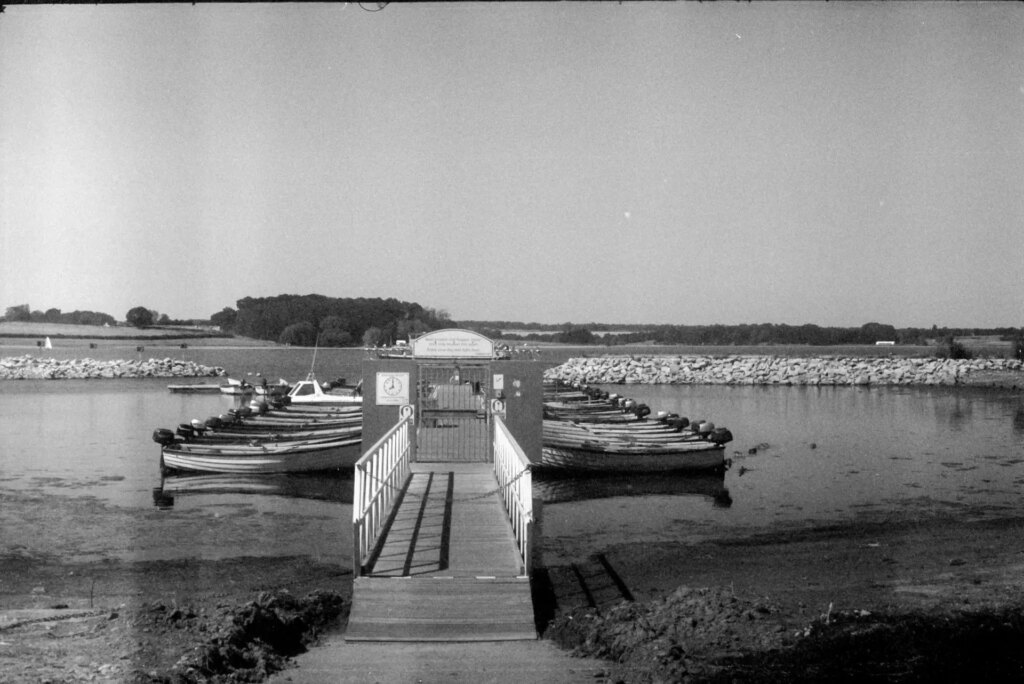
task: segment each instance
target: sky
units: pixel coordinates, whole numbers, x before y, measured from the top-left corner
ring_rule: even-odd
[[[446,311],[454,320],[701,324],[775,323],[856,326],[875,321],[900,327],[1024,327],[1024,6],[1018,3],[685,3],[478,3],[369,5],[347,4],[8,5],[0,17],[0,307],[101,311],[119,318],[136,305],[178,318],[205,318],[245,297],[316,293],[333,297],[391,297]]]

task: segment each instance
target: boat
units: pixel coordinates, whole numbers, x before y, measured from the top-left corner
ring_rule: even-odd
[[[314,405],[335,404],[362,404],[362,382],[354,386],[348,386],[336,387],[330,383],[323,385],[317,381],[311,372],[307,379],[297,382],[286,395],[288,404],[310,404]]]
[[[618,472],[629,473],[717,471],[725,469],[724,445],[704,440],[666,444],[631,445],[612,442],[597,442],[574,444],[560,444],[545,440],[541,450],[541,461],[531,466],[538,470],[556,470],[570,472]]]
[[[171,384],[167,386],[169,391],[173,393],[221,393],[221,384],[207,383],[197,383],[195,384]]]
[[[387,359],[412,359],[412,348],[406,341],[400,340],[393,345],[387,347],[377,348],[374,350],[378,358]]]
[[[219,385],[219,391],[224,394],[233,395],[249,395],[255,392],[254,386],[243,380],[237,380],[229,377],[224,384]]]
[[[239,443],[232,443],[220,445],[196,444],[175,441],[161,446],[161,471],[209,472],[251,474],[329,471],[352,467],[361,456],[362,448],[362,437],[353,437],[326,441],[309,440],[305,441],[265,442],[254,445]]]
[[[170,442],[169,434],[176,434],[184,442],[200,444],[209,444],[269,442],[326,441],[361,436],[362,430],[361,423],[346,426],[314,427],[299,430],[283,429],[273,429],[265,427],[255,428],[245,425],[225,425],[216,429],[207,428],[205,424],[196,425],[184,422],[174,432],[164,429],[159,429],[154,432],[154,441],[161,443]]]

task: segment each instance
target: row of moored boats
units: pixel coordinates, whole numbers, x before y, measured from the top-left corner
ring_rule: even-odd
[[[254,474],[339,470],[352,467],[362,454],[362,407],[357,393],[328,391],[312,376],[292,387],[287,396],[279,400],[262,401],[209,418],[180,424],[175,430],[157,429],[152,438],[161,445],[161,466],[166,471],[207,472]],[[730,431],[705,420],[694,420],[664,411],[651,416],[650,407],[596,388],[550,384],[545,387],[542,455],[533,468],[568,473],[624,472],[629,473],[686,472],[717,471],[725,468],[724,445],[732,439]]]

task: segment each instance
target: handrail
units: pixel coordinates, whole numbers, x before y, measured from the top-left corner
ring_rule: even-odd
[[[362,575],[369,556],[377,544],[378,537],[391,511],[393,505],[405,484],[410,472],[412,417],[404,417],[373,445],[354,465],[353,530],[353,561],[355,578]]]
[[[531,570],[531,560],[530,547],[533,522],[532,480],[529,461],[500,416],[495,415],[493,419],[495,428],[493,442],[494,468],[499,487],[502,491],[506,512],[509,518],[523,564],[522,569],[523,575]]]

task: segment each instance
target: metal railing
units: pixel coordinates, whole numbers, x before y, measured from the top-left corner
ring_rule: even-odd
[[[382,530],[399,494],[403,489],[410,473],[412,417],[404,417],[365,453],[354,466],[353,531],[353,560],[355,578],[362,575],[370,555],[374,550]]]
[[[522,569],[523,574],[529,572],[531,567],[530,548],[533,522],[532,477],[529,469],[530,462],[500,417],[496,415],[493,417],[494,427],[493,449],[495,474],[502,493],[506,512],[509,517],[523,564]]]

